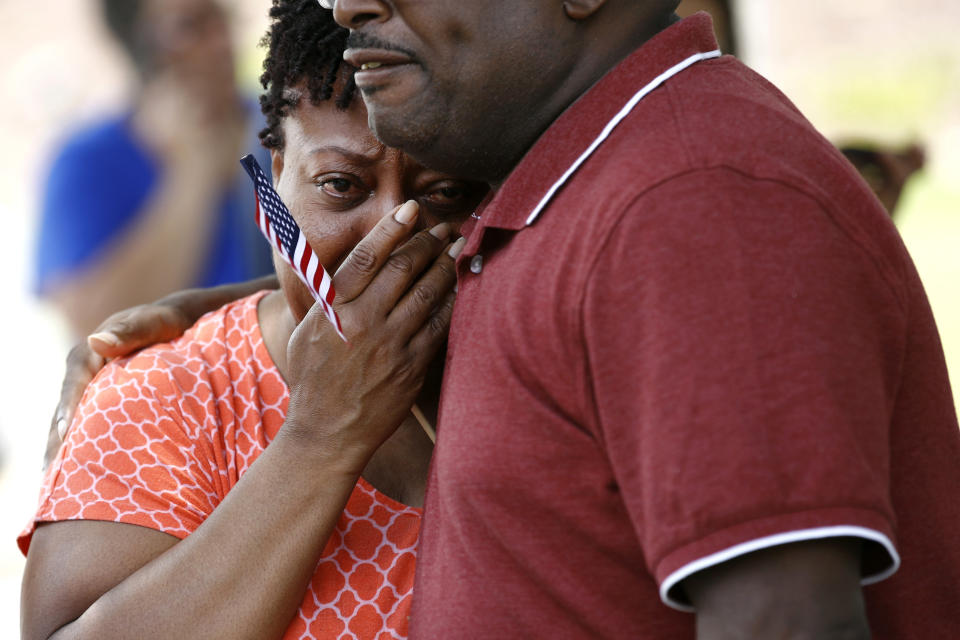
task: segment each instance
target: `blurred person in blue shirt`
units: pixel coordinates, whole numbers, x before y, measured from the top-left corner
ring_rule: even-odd
[[[255,132],[264,125],[255,103],[242,98],[235,83],[234,60],[226,12],[215,0],[100,0],[104,20],[138,72],[135,96],[127,109],[88,124],[70,136],[55,154],[44,189],[35,265],[35,290],[60,308],[76,335],[86,335],[105,315],[179,289],[245,280],[271,271],[270,254],[253,221],[255,202],[237,159],[247,151],[260,149]]]

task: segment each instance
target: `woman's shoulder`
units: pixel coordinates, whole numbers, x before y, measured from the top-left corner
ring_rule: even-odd
[[[117,407],[129,398],[137,398],[137,402],[160,406],[196,423],[206,422],[221,411],[217,407],[233,395],[231,402],[248,401],[260,394],[260,388],[272,377],[279,378],[263,344],[257,319],[257,304],[266,292],[260,292],[228,304],[203,316],[180,338],[148,347],[129,356],[112,361],[94,379],[84,396],[81,407],[92,404],[104,407]]]
[[[229,303],[202,316],[182,336],[168,342],[157,343],[125,357],[112,361],[103,371],[108,371],[111,367],[131,373],[155,367],[169,369],[200,364],[214,367],[226,358],[245,358],[260,356],[259,351],[262,341],[257,315],[257,306],[260,300],[267,292],[261,291],[254,294]]]

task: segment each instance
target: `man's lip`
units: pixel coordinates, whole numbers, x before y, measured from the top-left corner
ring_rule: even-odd
[[[401,74],[405,71],[414,67],[409,63],[404,64],[385,64],[371,68],[361,68],[356,71],[353,77],[357,87],[366,93],[375,89],[382,88],[386,85],[397,81],[399,77],[397,74]]]
[[[408,64],[414,62],[409,55],[396,51],[380,49],[355,49],[351,48],[346,50],[343,55],[344,60],[351,65],[358,69],[362,68],[364,64],[373,63],[379,63],[384,66],[389,65],[395,65]]]

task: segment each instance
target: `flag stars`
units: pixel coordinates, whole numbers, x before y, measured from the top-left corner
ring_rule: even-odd
[[[294,270],[321,304],[328,318],[334,326],[341,338],[346,339],[341,330],[339,319],[331,304],[335,293],[329,276],[317,260],[305,238],[301,242],[301,233],[299,227],[253,156],[249,154],[240,161],[254,182],[258,208],[257,219],[258,227],[271,245],[275,247],[284,259]],[[297,255],[298,244],[305,244],[303,254]],[[327,295],[321,294],[321,289],[325,291]]]

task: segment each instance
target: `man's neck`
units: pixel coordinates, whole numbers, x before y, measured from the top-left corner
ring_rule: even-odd
[[[681,19],[677,14],[671,14],[660,21],[642,28],[624,29],[622,33],[611,35],[608,41],[618,44],[588,52],[569,73],[567,82],[555,92],[551,107],[542,110],[538,113],[540,117],[529,127],[527,138],[531,141],[524,151],[509,162],[502,173],[487,181],[494,192],[499,189],[539,137],[573,104],[622,61],[649,40]]]

